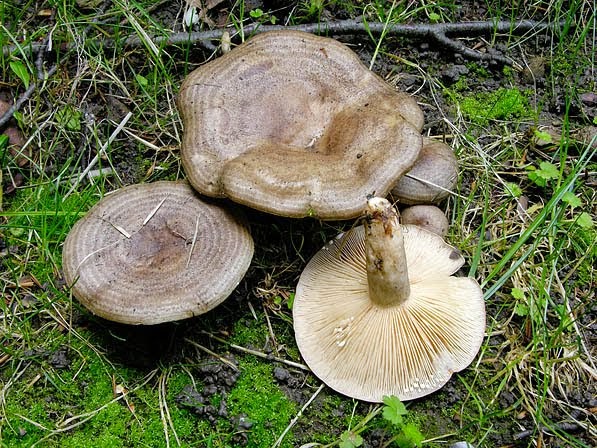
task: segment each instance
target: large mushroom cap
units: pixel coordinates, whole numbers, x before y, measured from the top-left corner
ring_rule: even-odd
[[[360,226],[330,242],[310,260],[300,278],[293,306],[294,327],[299,350],[314,374],[336,391],[360,400],[381,402],[384,395],[394,395],[403,400],[415,399],[433,392],[446,383],[453,373],[462,370],[474,359],[483,339],[485,324],[484,303],[479,285],[471,278],[452,276],[464,262],[462,256],[439,236],[414,226],[395,226],[384,212],[384,216],[370,216],[366,218],[379,224],[383,237],[394,241],[382,241],[381,246],[390,246],[403,239],[408,284],[404,288],[395,281],[404,265],[402,259],[372,249],[368,241],[370,230]],[[373,294],[382,294],[381,300],[373,298]]]
[[[370,194],[385,195],[402,175],[414,164],[421,147],[422,112],[411,97],[394,89],[363,65],[356,54],[335,40],[295,31],[276,31],[260,34],[221,57],[195,70],[183,82],[177,99],[185,129],[181,153],[185,171],[193,187],[204,194],[216,197],[228,197],[235,201],[266,212],[291,217],[317,216],[322,219],[346,219],[360,215],[363,198]]]
[[[447,144],[424,137],[423,145],[416,163],[406,175],[400,178],[391,191],[392,197],[405,204],[413,204],[438,203],[447,197],[456,185],[458,177],[458,162],[452,149]]]
[[[63,248],[63,269],[67,284],[72,286],[73,295],[87,308],[96,314],[107,319],[128,324],[154,324],[187,318],[207,312],[226,299],[238,284],[248,269],[253,253],[253,241],[242,218],[219,206],[202,201],[187,183],[162,181],[154,183],[129,186],[103,198],[70,231]]]

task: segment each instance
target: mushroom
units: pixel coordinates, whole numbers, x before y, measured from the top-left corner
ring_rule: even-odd
[[[458,178],[458,164],[455,154],[447,144],[424,137],[422,149],[414,166],[405,176],[401,177],[391,191],[391,195],[402,203],[407,204],[438,203],[449,195],[455,186]]]
[[[485,325],[484,301],[480,287],[473,278],[451,276],[463,265],[463,257],[439,236],[414,226],[398,224],[398,214],[385,198],[372,198],[368,202],[365,224],[337,237],[314,256],[307,265],[298,282],[293,308],[294,327],[299,350],[313,373],[334,390],[357,399],[380,403],[383,396],[394,395],[403,400],[415,399],[435,391],[444,385],[454,372],[462,370],[472,362],[483,340]]]
[[[360,215],[363,198],[370,194],[385,195],[417,159],[422,143],[420,132],[423,124],[423,113],[411,96],[397,91],[365,67],[354,52],[335,40],[297,31],[274,31],[258,35],[219,58],[195,70],[183,82],[177,99],[185,129],[181,152],[182,162],[190,183],[201,193],[214,197],[225,197],[262,211],[289,217],[315,216],[321,219],[348,219]]]
[[[434,233],[443,237],[447,234],[449,223],[443,211],[434,205],[413,205],[402,210],[401,215],[401,224],[412,224]]]
[[[103,198],[80,220],[73,226],[66,239],[63,250],[63,269],[66,282],[72,289],[72,294],[87,308],[101,317],[122,323],[149,325],[192,317],[206,312],[224,301],[240,282],[249,267],[253,253],[253,241],[242,217],[217,205],[201,200],[188,183],[163,181],[125,187]]]

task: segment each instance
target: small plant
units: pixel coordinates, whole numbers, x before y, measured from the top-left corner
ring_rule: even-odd
[[[277,22],[277,18],[273,15],[263,11],[262,9],[258,8],[257,8],[250,11],[249,14],[251,17],[261,23],[270,22],[268,23],[274,24]]]
[[[528,178],[538,186],[542,187],[546,187],[550,181],[555,180],[560,178],[560,170],[553,164],[549,162],[543,161],[539,163],[539,167],[531,166],[527,168],[528,172]]]
[[[13,73],[23,82],[25,88],[28,89],[30,82],[30,73],[28,69],[26,64],[25,64],[19,60],[14,60],[9,63],[10,68]]]
[[[58,123],[65,128],[70,131],[81,131],[81,121],[82,115],[80,111],[69,105],[67,105],[59,109],[58,109],[55,116]]]
[[[383,418],[391,424],[393,428],[399,432],[392,440],[401,448],[406,448],[421,447],[424,437],[416,425],[411,422],[405,422],[404,419],[408,412],[404,404],[395,396],[384,396],[383,401],[384,405],[382,413]]]
[[[304,15],[306,19],[315,19],[319,18],[325,6],[325,0],[305,0],[299,7],[301,11]]]
[[[536,185],[543,188],[559,182],[562,178],[562,174],[557,166],[547,161],[541,161],[538,167],[534,166],[527,167],[528,172],[526,176]],[[585,212],[575,213],[575,209],[580,209],[584,204],[581,198],[571,191],[562,192],[561,201],[568,206],[573,215],[572,221],[581,228],[588,229],[592,228],[594,223],[589,213]]]
[[[363,438],[359,435],[349,430],[342,432],[340,439],[339,448],[356,448],[362,446],[363,442]]]

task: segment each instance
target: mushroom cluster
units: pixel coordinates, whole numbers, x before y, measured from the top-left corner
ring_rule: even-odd
[[[126,187],[102,199],[69,233],[63,249],[64,276],[73,293],[90,311],[109,319],[132,324],[152,324],[200,315],[223,301],[240,282],[251,262],[254,247],[247,224],[237,211],[229,211],[214,198],[225,198],[266,213],[295,218],[311,216],[327,221],[357,218],[366,210],[364,223],[326,245],[307,265],[297,285],[293,314],[298,349],[316,376],[341,393],[367,401],[381,401],[384,395],[396,395],[402,399],[414,399],[438,389],[456,372],[470,364],[481,344],[485,326],[484,305],[480,288],[473,279],[453,275],[465,262],[457,250],[443,242],[449,224],[441,211],[433,206],[446,197],[456,184],[457,160],[448,145],[422,137],[423,114],[413,98],[392,88],[363,65],[357,55],[334,39],[293,31],[276,31],[260,34],[192,72],[182,84],[177,102],[184,125],[181,158],[188,182],[164,182]],[[386,195],[412,207],[404,212],[403,225]]]

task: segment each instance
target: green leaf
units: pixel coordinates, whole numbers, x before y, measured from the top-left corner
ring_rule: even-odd
[[[528,175],[529,179],[539,186],[545,187],[550,179],[557,179],[561,176],[558,168],[550,162],[543,161],[539,164],[539,168],[529,167],[529,171]]]
[[[511,196],[515,198],[517,198],[521,196],[523,192],[521,188],[518,184],[511,182],[506,182],[505,187],[506,192]]]
[[[523,290],[519,288],[513,288],[511,291],[511,293],[512,297],[518,300],[521,300],[525,298],[525,295]]]
[[[547,179],[556,179],[560,177],[560,171],[555,165],[551,163],[546,161],[542,161],[539,165],[540,169],[537,171],[540,171],[542,176]]]
[[[8,147],[9,143],[9,138],[7,135],[3,134],[1,134],[0,137],[0,151],[2,151]]]
[[[435,13],[431,12],[433,13],[429,13],[429,18],[430,22],[435,23],[439,22],[441,18],[441,17],[439,14]]]
[[[543,141],[547,143],[553,143],[553,139],[550,133],[543,131],[539,130],[535,130],[534,133],[535,138]]]
[[[339,444],[339,448],[355,448],[360,447],[363,443],[362,437],[356,434],[351,431],[347,430],[342,433],[340,437],[341,442]]]
[[[589,229],[594,227],[594,222],[590,214],[586,212],[582,212],[577,218],[575,222],[577,225],[584,229]]]
[[[26,65],[20,61],[10,61],[9,65],[14,74],[22,81],[26,89],[29,88],[30,79],[30,75]]]
[[[418,428],[414,423],[408,423],[402,427],[402,431],[405,437],[409,439],[412,444],[417,447],[421,446],[421,444],[425,438]]]
[[[515,305],[514,310],[515,314],[518,316],[523,317],[528,316],[529,312],[529,308],[526,304],[520,303],[519,303]]]
[[[394,396],[384,396],[383,399],[384,406],[382,414],[383,418],[385,419],[394,425],[397,426],[401,425],[403,420],[402,416],[408,414],[405,405],[400,401],[398,397]]]
[[[68,105],[63,107],[56,112],[56,118],[57,122],[63,126],[68,130],[73,131],[80,131],[81,127],[81,112],[75,109],[71,106]]]
[[[263,10],[259,9],[261,8],[258,8],[251,10],[249,13],[252,18],[257,18],[255,19],[261,18],[264,14]]]
[[[566,203],[572,208],[578,207],[582,206],[582,200],[577,196],[571,192],[569,191],[568,191],[564,193],[562,197],[562,201]]]
[[[290,293],[288,297],[287,304],[288,309],[292,309],[295,297],[295,293]]]
[[[137,74],[136,73],[135,78],[138,84],[142,87],[147,87],[149,83],[146,77],[143,76],[139,74]]]

